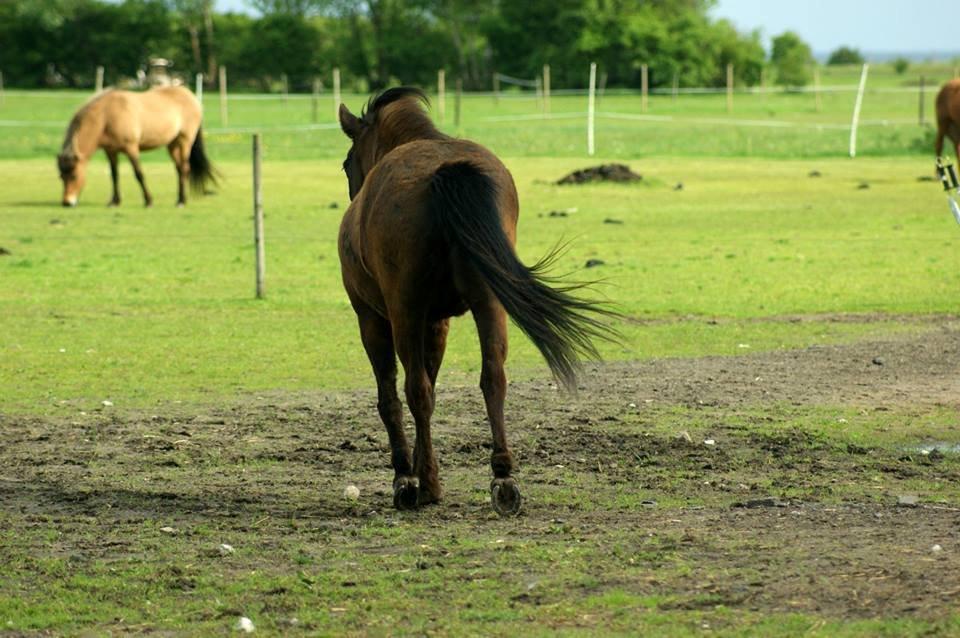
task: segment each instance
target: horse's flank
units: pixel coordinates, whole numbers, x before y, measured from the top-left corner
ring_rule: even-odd
[[[182,87],[160,87],[142,93],[109,89],[94,96],[77,111],[68,127],[61,154],[84,160],[89,158],[100,147],[110,152],[125,152],[131,149],[148,150],[170,144],[184,130],[195,131],[199,126],[202,116],[202,107],[190,91]]]

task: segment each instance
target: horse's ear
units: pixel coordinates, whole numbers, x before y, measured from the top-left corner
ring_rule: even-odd
[[[341,103],[339,107],[339,119],[342,130],[350,139],[354,139],[359,134],[361,126],[360,120],[349,111],[345,104]]]

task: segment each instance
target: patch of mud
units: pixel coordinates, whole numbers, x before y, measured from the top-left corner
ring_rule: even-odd
[[[0,521],[30,559],[68,555],[81,566],[106,558],[117,561],[150,555],[152,545],[143,545],[144,526],[159,521],[178,530],[216,527],[218,541],[248,534],[262,549],[243,569],[290,572],[302,569],[273,550],[320,537],[340,554],[401,554],[410,549],[372,541],[371,529],[413,528],[424,544],[443,544],[458,535],[472,540],[472,567],[447,572],[451,583],[492,562],[499,537],[541,550],[576,548],[590,595],[616,589],[656,598],[661,610],[712,610],[718,607],[755,612],[801,612],[836,618],[943,617],[960,601],[960,503],[921,493],[910,508],[899,497],[928,485],[960,485],[960,461],[952,454],[927,455],[851,442],[789,425],[786,410],[834,406],[916,413],[939,406],[960,409],[960,328],[949,318],[931,331],[888,339],[751,355],[595,365],[588,368],[577,397],[563,396],[549,380],[511,384],[507,401],[508,431],[526,501],[521,517],[504,522],[491,514],[488,499],[490,435],[478,389],[439,386],[433,437],[445,491],[443,503],[412,514],[397,514],[391,507],[389,448],[375,409],[375,390],[276,396],[247,405],[156,414],[102,413],[72,420],[0,416]],[[569,604],[567,589],[533,588],[513,598],[515,606]],[[198,552],[185,534],[183,551],[199,569],[218,569],[220,557]],[[526,571],[549,578],[556,567],[520,553]],[[359,501],[347,503],[341,495],[347,483],[360,488]],[[500,574],[507,587],[522,573]]]
[[[593,182],[633,182],[642,180],[642,176],[633,172],[627,165],[612,163],[577,170],[556,181],[556,184],[560,185],[573,184],[579,184]]]

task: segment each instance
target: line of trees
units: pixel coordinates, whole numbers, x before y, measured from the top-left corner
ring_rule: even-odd
[[[332,67],[340,67],[347,85],[362,91],[400,82],[432,86],[438,67],[447,69],[448,78],[461,78],[467,89],[489,89],[493,71],[526,78],[536,77],[544,64],[550,64],[554,87],[583,87],[588,63],[595,60],[606,75],[607,86],[639,86],[641,64],[649,65],[651,86],[703,86],[724,86],[726,64],[734,64],[737,85],[758,85],[763,69],[773,69],[770,79],[784,85],[803,85],[813,59],[809,48],[796,34],[786,33],[774,40],[772,56],[768,59],[758,32],[742,33],[727,21],[709,17],[710,0],[246,0],[258,15],[218,12],[213,0],[1,0],[0,5],[0,67],[9,86],[91,86],[96,66],[104,66],[108,81],[134,76],[153,55],[173,60],[174,71],[188,77],[200,71],[213,83],[218,64],[229,67],[232,88],[271,90],[286,76],[291,90],[308,90],[315,76],[329,77]]]

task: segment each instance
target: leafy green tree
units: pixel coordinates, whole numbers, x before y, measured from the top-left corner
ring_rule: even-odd
[[[909,67],[910,63],[909,60],[902,56],[894,59],[891,63],[896,73],[900,75],[903,75]]]
[[[771,57],[771,62],[777,72],[776,84],[787,87],[798,87],[805,86],[810,80],[810,66],[815,62],[810,47],[795,32],[787,31],[773,39]]]
[[[487,19],[484,30],[491,48],[491,63],[494,71],[525,78],[534,78],[541,74],[543,64],[550,64],[552,79],[558,86],[570,85],[581,86],[585,85],[589,57],[572,44],[580,41],[587,23],[584,10],[586,0],[527,0],[523,2],[504,2],[499,5],[497,11]]]
[[[843,65],[864,64],[864,59],[859,50],[846,46],[841,46],[830,53],[827,62],[828,65]]]

